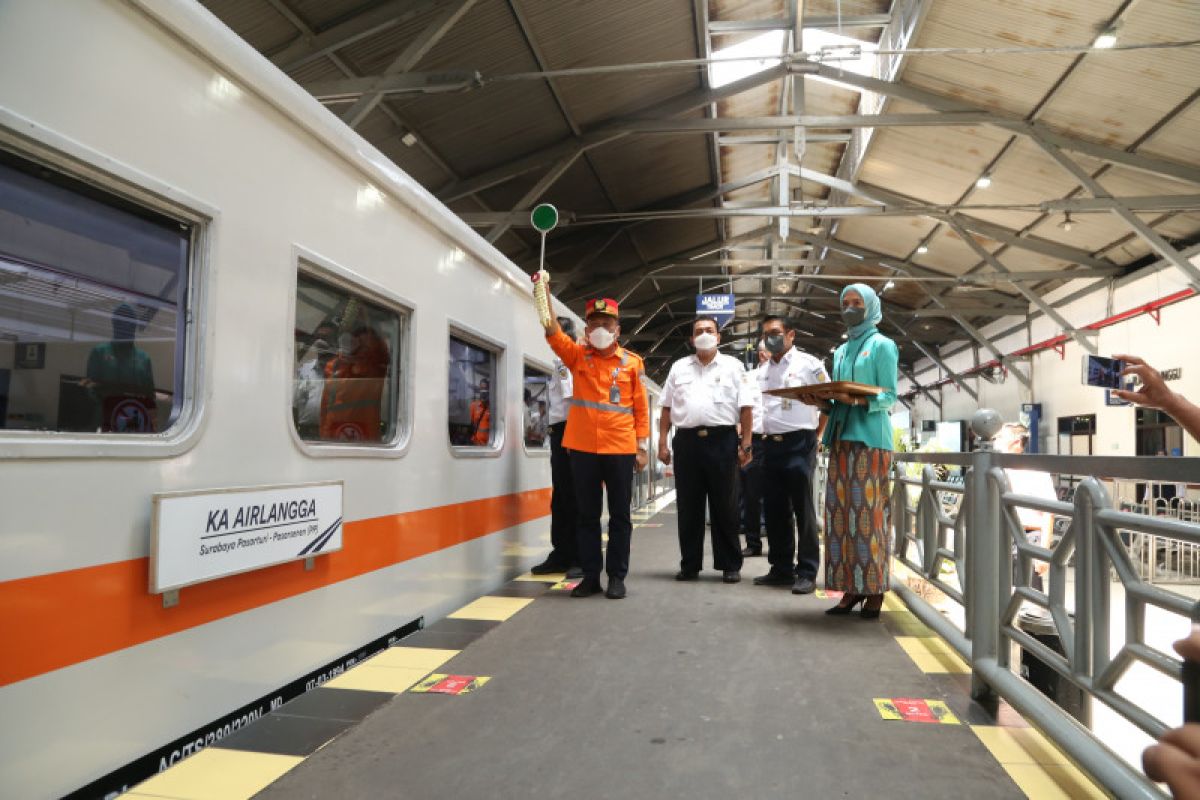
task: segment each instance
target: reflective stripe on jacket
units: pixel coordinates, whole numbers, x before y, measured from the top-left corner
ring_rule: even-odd
[[[610,356],[600,356],[591,346],[580,346],[560,331],[546,339],[551,347],[571,372],[573,383],[573,394],[569,401],[567,423],[562,444],[565,448],[585,452],[607,454],[635,454],[638,440],[648,438],[650,431],[648,401],[643,383],[644,365],[641,357],[618,346]]]

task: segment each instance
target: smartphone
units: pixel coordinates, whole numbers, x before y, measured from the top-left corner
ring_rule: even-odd
[[[1082,360],[1082,382],[1086,385],[1110,389],[1117,389],[1122,388],[1121,372],[1126,366],[1125,362],[1117,359],[1085,354]]]

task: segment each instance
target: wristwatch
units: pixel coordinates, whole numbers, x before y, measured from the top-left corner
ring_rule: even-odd
[[[753,449],[752,443],[748,445],[740,445],[739,450],[744,453],[752,453]]]

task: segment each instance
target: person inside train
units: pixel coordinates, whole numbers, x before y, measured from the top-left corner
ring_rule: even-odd
[[[1181,726],[1167,731],[1152,745],[1143,752],[1143,766],[1145,774],[1153,781],[1167,783],[1174,798],[1193,800],[1200,798],[1200,724],[1188,722]],[[1174,649],[1186,661],[1200,665],[1200,626],[1193,625],[1190,635],[1174,644]]]
[[[293,411],[296,428],[301,437],[306,440],[319,438],[320,432],[321,407],[324,390],[326,367],[335,354],[331,343],[336,339],[336,326],[329,322],[321,322],[308,338],[306,346],[297,342],[298,349],[303,348],[297,359],[293,393]]]
[[[343,332],[339,337],[338,353],[326,364],[324,392],[322,399],[320,423],[320,439],[328,441],[380,441],[382,437],[382,398],[390,364],[389,351],[386,343],[370,325],[360,325],[349,333]]]
[[[145,351],[135,345],[135,335],[139,322],[136,312],[129,304],[121,303],[111,312],[112,340],[94,346],[88,356],[85,378],[79,384],[87,390],[93,408],[91,430],[118,433],[148,433],[156,430],[156,392],[151,358]]]
[[[1194,439],[1200,442],[1200,407],[1191,402],[1181,394],[1170,390],[1161,374],[1138,356],[1128,355],[1116,355],[1115,358],[1128,364],[1121,373],[1122,377],[1135,376],[1141,380],[1141,388],[1135,391],[1119,389],[1112,390],[1112,394],[1122,399],[1140,406],[1162,410],[1174,419]]]
[[[680,359],[671,365],[660,396],[658,460],[669,465],[673,459],[667,443],[673,428],[678,518],[677,522],[681,559],[676,581],[696,581],[703,566],[706,507],[711,513],[711,537],[713,564],[725,583],[739,583],[742,561],[737,522],[737,483],[739,466],[748,464],[751,456],[752,410],[760,396],[756,386],[752,386],[740,360],[719,352],[720,332],[716,318],[700,315],[693,321],[691,343],[696,353]]]
[[[632,526],[631,509],[634,470],[640,471],[647,466],[650,426],[647,394],[643,384],[644,366],[641,357],[620,346],[619,305],[611,298],[598,298],[588,301],[585,312],[587,345],[581,347],[564,331],[556,318],[550,317],[544,324],[547,342],[572,375],[572,392],[562,446],[570,451],[578,512],[577,532],[582,579],[570,594],[575,597],[588,597],[603,590],[608,599],[625,598]],[[601,505],[605,493],[608,499],[609,525],[606,558],[601,551]],[[600,574],[603,569],[608,575],[608,589],[602,588]]]
[[[491,409],[490,380],[486,377],[480,379],[474,398],[469,406],[470,422],[470,443],[479,446],[485,446],[490,443]]]

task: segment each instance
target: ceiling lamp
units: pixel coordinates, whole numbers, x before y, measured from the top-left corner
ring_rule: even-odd
[[[916,248],[916,253],[923,254],[927,253],[929,249],[927,245],[922,244]]]
[[[1116,45],[1117,39],[1116,27],[1112,26],[1102,31],[1093,42],[1093,48],[1098,49],[1111,49]]]
[[[1071,231],[1074,225],[1074,223],[1070,216],[1070,212],[1065,212],[1063,221],[1056,226],[1066,232]]]
[[[984,189],[988,188],[992,182],[990,175],[984,173],[975,183],[976,188]]]

